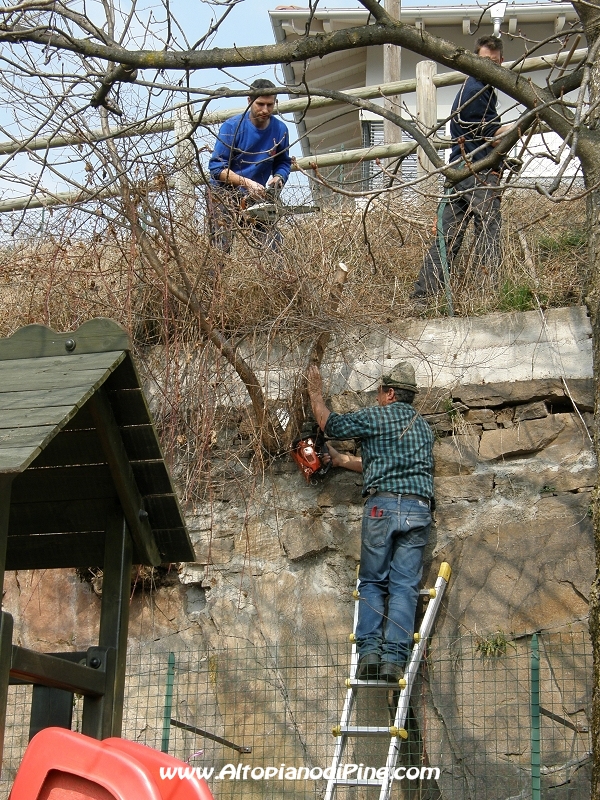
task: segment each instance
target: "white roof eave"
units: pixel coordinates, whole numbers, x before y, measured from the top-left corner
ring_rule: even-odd
[[[489,17],[489,9],[471,4],[443,7],[437,6],[401,7],[401,21],[411,25],[421,20],[426,24],[439,26],[454,25],[466,18],[475,21],[482,17]],[[577,16],[571,2],[544,2],[523,4],[511,3],[507,5],[504,18],[515,17],[521,21],[539,22],[548,21],[564,16],[568,20],[576,20]],[[368,11],[361,9],[324,9],[314,11],[311,33],[326,33],[336,29],[364,25],[369,18]],[[299,35],[303,34],[310,13],[308,8],[279,7],[269,12],[274,32],[278,27],[280,34],[289,28]]]

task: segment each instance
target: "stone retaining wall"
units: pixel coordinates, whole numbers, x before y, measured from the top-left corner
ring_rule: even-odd
[[[589,321],[581,308],[549,311],[545,317],[533,312],[470,320],[416,321],[403,329],[352,334],[338,344],[324,370],[333,408],[343,411],[372,403],[380,367],[407,357],[415,363],[421,388],[417,405],[435,430],[435,523],[427,555],[428,581],[433,582],[440,560],[449,561],[454,572],[435,635],[458,642],[463,634],[485,638],[501,630],[508,640],[536,631],[563,632],[586,630],[589,590],[594,574],[593,535],[588,508],[597,470],[591,442],[593,399]],[[291,460],[281,459],[264,474],[252,477],[246,465],[205,504],[188,508],[187,517],[198,561],[172,568],[158,591],[137,593],[131,598],[131,638],[153,642],[155,650],[222,647],[233,641],[262,645],[341,640],[351,631],[361,512],[361,475],[335,470],[313,486],[306,483]],[[43,650],[85,649],[95,629],[100,602],[89,585],[81,583],[73,572],[8,573],[4,606],[14,614],[17,643]],[[437,731],[443,739],[452,723],[440,711]],[[565,714],[576,713],[574,698],[565,698]],[[460,754],[460,743],[453,737],[450,745]],[[235,449],[236,430],[228,433]],[[583,681],[578,703],[587,692]],[[287,370],[280,364],[280,384]]]

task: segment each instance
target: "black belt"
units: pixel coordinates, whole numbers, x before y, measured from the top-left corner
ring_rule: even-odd
[[[420,501],[426,503],[429,508],[431,508],[431,502],[429,498],[415,494],[387,492],[382,492],[375,490],[371,489],[368,496],[371,497],[376,496],[386,498],[401,498],[415,500]]]

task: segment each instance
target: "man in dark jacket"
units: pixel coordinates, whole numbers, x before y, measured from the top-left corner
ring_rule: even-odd
[[[308,392],[315,419],[326,435],[339,440],[357,438],[361,440],[361,456],[338,452],[328,444],[333,465],[363,473],[363,495],[366,499],[363,514],[359,576],[359,602],[356,640],[359,656],[357,676],[360,680],[378,678],[397,684],[413,645],[414,622],[422,571],[423,553],[431,527],[431,503],[433,496],[433,436],[430,426],[411,406],[417,390],[414,368],[408,362],[400,362],[391,371],[382,373],[377,394],[377,406],[343,414],[331,412],[324,403],[320,371],[313,365],[308,373]]]
[[[449,272],[462,243],[469,221],[473,217],[475,232],[475,255],[480,267],[492,280],[496,278],[501,256],[500,241],[501,219],[500,211],[499,170],[495,168],[473,174],[455,185],[450,194],[443,198],[442,229]],[[469,77],[462,86],[453,103],[450,130],[454,142],[450,160],[454,165],[461,166],[479,161],[490,154],[497,143],[497,138],[510,126],[502,126],[498,115],[496,90],[475,78]],[[441,292],[444,286],[440,232],[426,256],[416,283],[413,298],[421,298]],[[503,60],[502,40],[491,36],[478,38],[474,53],[500,65]]]

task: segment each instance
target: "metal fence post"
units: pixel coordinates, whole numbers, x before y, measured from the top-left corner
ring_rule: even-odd
[[[172,709],[173,688],[174,678],[175,654],[170,651],[168,659],[168,666],[163,719],[163,729],[161,749],[162,753],[168,753],[170,733],[170,724]]]
[[[540,775],[540,692],[539,669],[539,651],[538,638],[537,634],[533,634],[531,641],[531,700],[530,704],[531,714],[531,794],[532,800],[540,800],[541,796]]]

